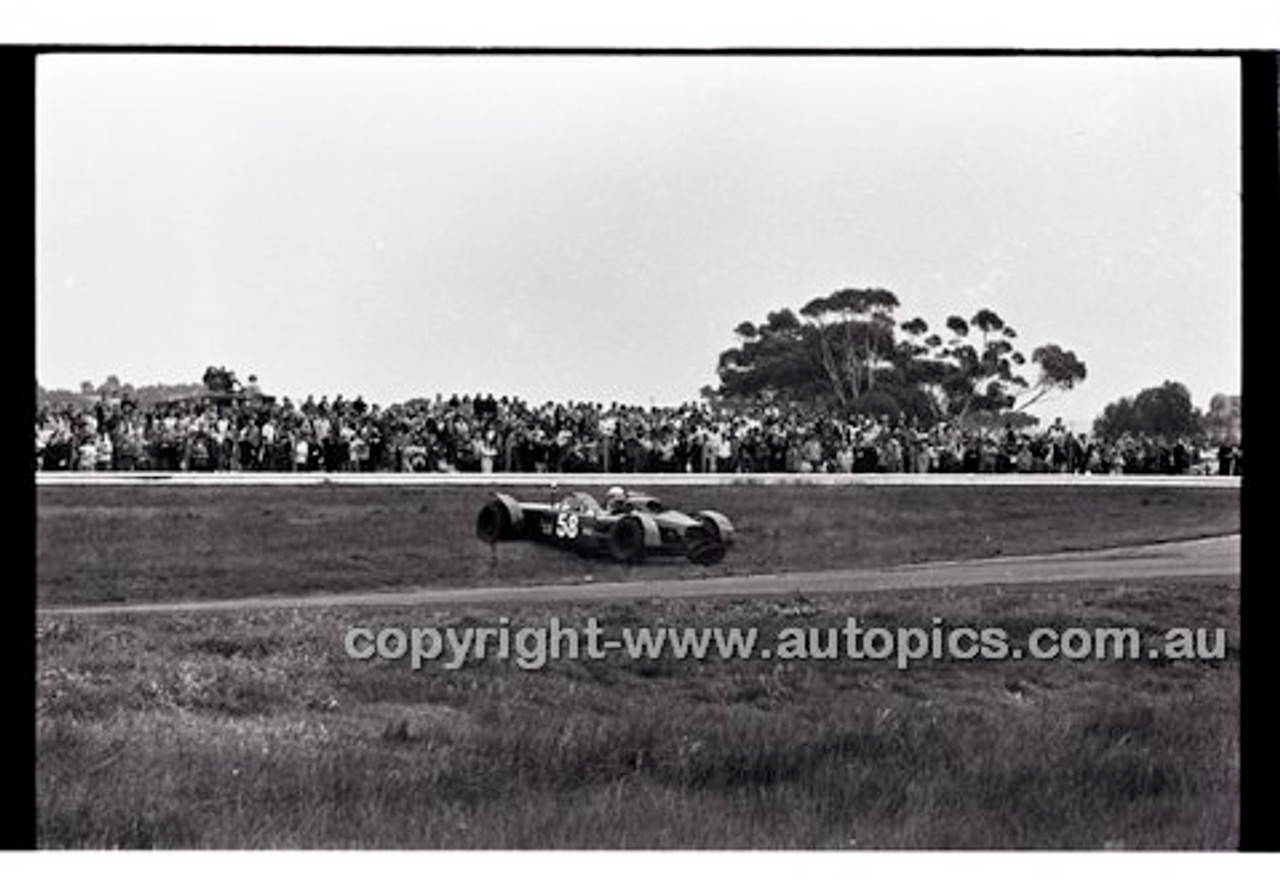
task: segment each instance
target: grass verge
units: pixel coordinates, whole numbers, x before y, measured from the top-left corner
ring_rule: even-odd
[[[601,581],[881,566],[921,561],[1082,549],[1237,532],[1240,528],[1239,491],[1159,488],[808,487],[768,486],[649,489],[678,509],[718,508],[732,518],[739,542],[724,563],[706,570],[676,558],[633,569],[521,541],[490,548],[476,539],[473,524],[486,492],[462,488],[315,488],[42,488],[37,491],[37,594],[40,605],[187,600],[382,588],[511,585],[581,580],[586,573]],[[548,489],[514,489],[521,498],[547,499]]]
[[[38,828],[41,847],[222,848],[897,849],[1224,849],[1237,845],[1239,583],[1196,581],[1133,585],[1083,584],[864,594],[856,597],[720,599],[422,609],[326,609],[199,615],[40,618],[38,629]],[[610,632],[643,625],[755,627],[770,635],[786,627],[831,628],[855,617],[863,626],[999,625],[1018,635],[1035,626],[1136,626],[1148,637],[1182,625],[1226,628],[1226,657],[1207,661],[935,661],[900,671],[890,664],[843,659],[802,661],[654,660],[555,661],[534,672],[497,660],[471,663],[457,671],[347,658],[341,641],[350,626],[535,626],[554,618],[577,626],[594,616]]]

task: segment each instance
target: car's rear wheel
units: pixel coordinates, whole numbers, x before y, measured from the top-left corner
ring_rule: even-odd
[[[615,560],[627,563],[641,562],[645,556],[644,529],[640,518],[629,516],[620,520],[615,526],[609,540],[610,553]]]
[[[483,541],[491,544],[511,537],[514,524],[507,506],[499,500],[494,499],[483,506],[477,518],[476,529],[477,536]]]

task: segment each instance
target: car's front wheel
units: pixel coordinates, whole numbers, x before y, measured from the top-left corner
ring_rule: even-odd
[[[700,525],[689,528],[685,533],[686,553],[689,560],[695,564],[707,566],[717,564],[723,560],[727,551],[726,543],[722,540],[720,530],[714,522],[706,517],[702,517]]]

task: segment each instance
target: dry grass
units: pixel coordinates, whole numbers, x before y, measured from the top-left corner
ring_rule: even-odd
[[[365,848],[1159,848],[1233,848],[1238,840],[1238,583],[1196,581],[1145,586],[1075,585],[874,594],[797,600],[639,601],[575,606],[516,604],[503,608],[272,611],[221,615],[40,619],[38,743],[39,844],[44,847]],[[1228,659],[1216,662],[937,662],[900,672],[890,665],[843,660],[799,662],[657,661],[554,662],[538,672],[489,661],[455,671],[349,660],[341,644],[348,626],[494,624],[502,614],[516,626],[597,619],[607,628],[663,623],[683,626],[838,627],[849,617],[884,626],[977,623],[1010,627],[1133,624],[1152,634],[1179,625],[1221,625],[1231,631]]]
[[[808,600],[724,599],[421,609],[329,609],[190,615],[38,619],[38,839],[41,847],[396,848],[1232,848],[1238,839],[1238,583],[1197,581],[1146,586],[1092,584],[865,594]],[[627,570],[526,544],[489,551],[471,532],[483,491],[459,489],[129,489],[38,490],[37,583],[40,604],[188,599],[383,587],[508,583],[621,577]],[[1239,492],[1171,489],[757,489],[653,490],[677,506],[722,508],[739,525],[741,545],[716,573],[815,569],[1073,549],[1239,531]],[[538,672],[489,661],[452,672],[349,660],[341,644],[348,626],[493,625],[501,614],[516,626],[597,619],[604,625],[756,626],[767,636],[785,625],[840,626],[847,617],[882,626],[1000,625],[1019,635],[1034,626],[1135,625],[1152,635],[1172,626],[1223,626],[1230,630],[1229,657],[1221,662],[944,662],[895,667],[847,660],[798,662],[658,661],[553,662]],[[633,569],[632,577],[669,577],[692,572],[678,561]]]
[[[676,507],[722,509],[738,526],[739,545],[724,563],[708,570],[678,559],[644,566],[640,572],[527,543],[504,544],[492,551],[474,537],[474,520],[486,492],[467,488],[42,488],[37,491],[37,594],[40,605],[219,598],[412,586],[504,585],[579,580],[589,571],[598,581],[879,566],[918,561],[1077,549],[1236,532],[1240,529],[1239,490],[1079,488],[754,487],[650,489]],[[527,498],[546,498],[545,488],[514,491]]]

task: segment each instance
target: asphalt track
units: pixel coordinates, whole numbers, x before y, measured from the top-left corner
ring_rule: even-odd
[[[1236,535],[1099,550],[915,564],[875,569],[784,573],[693,579],[672,579],[481,588],[379,590],[292,596],[269,596],[211,601],[67,606],[38,609],[40,615],[108,615],[371,606],[375,607],[506,602],[597,601],[663,598],[730,597],[848,594],[890,590],[944,589],[980,585],[1018,585],[1055,582],[1117,581],[1216,577],[1239,578],[1241,562],[1241,536]]]

